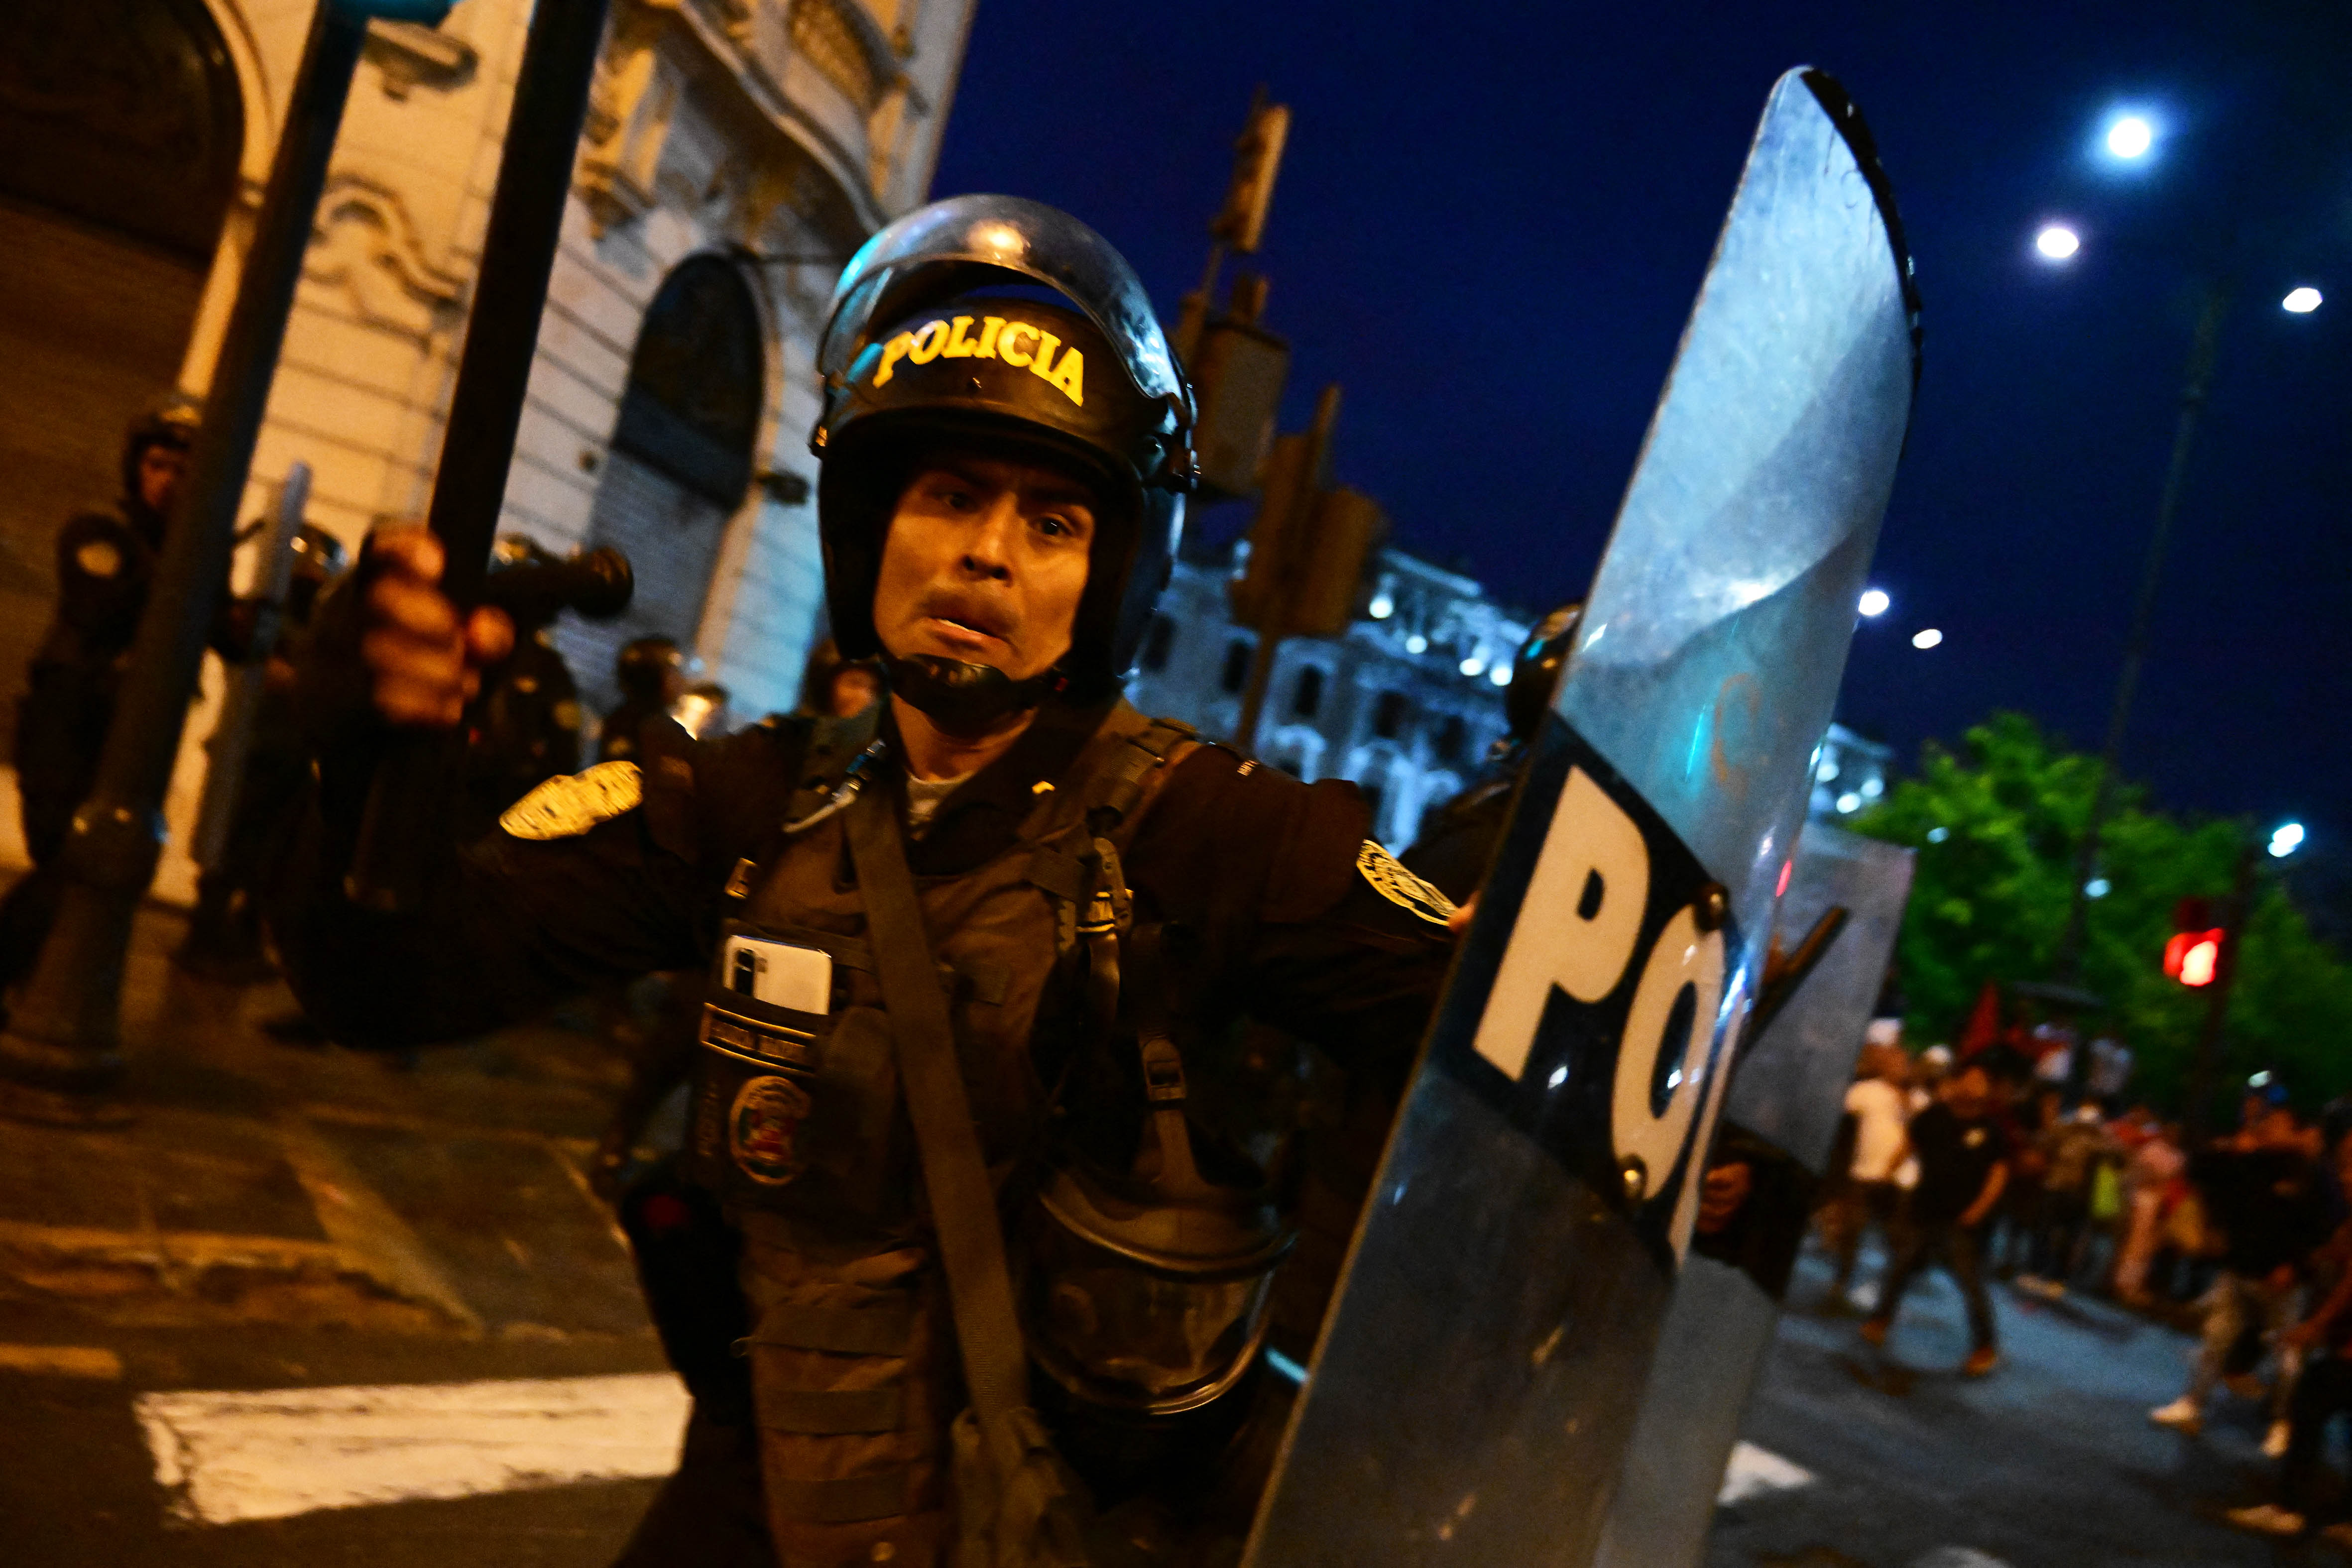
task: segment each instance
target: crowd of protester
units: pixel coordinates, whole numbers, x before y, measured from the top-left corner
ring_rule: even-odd
[[[2049,1301],[2089,1292],[2195,1333],[2194,1360],[2180,1396],[2149,1413],[2153,1423],[2194,1438],[2225,1396],[2260,1422],[2264,1456],[2278,1462],[2275,1498],[2229,1513],[2241,1528],[2285,1536],[2315,1530],[2352,1547],[2352,1490],[2329,1476],[2324,1459],[2327,1424],[2352,1408],[2352,1103],[2339,1102],[2312,1117],[2268,1071],[2249,1080],[2233,1125],[2200,1142],[2126,1095],[2130,1054],[2113,1041],[2094,1041],[2078,1073],[2070,1032],[2049,1024],[1910,1053],[1894,1019],[1874,1022],[1845,1103],[1847,1114],[1819,1215],[1820,1239],[1833,1268],[1822,1311],[1867,1313],[1859,1332],[1874,1346],[1886,1343],[1907,1290],[1929,1266],[1948,1271],[1965,1301],[1972,1348],[1962,1373],[1981,1377],[1999,1365],[1998,1324],[1989,1284]],[[1885,1262],[1875,1281],[1856,1279],[1874,1230]]]

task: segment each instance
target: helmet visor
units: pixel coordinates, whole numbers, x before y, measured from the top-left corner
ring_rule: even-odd
[[[1052,288],[1091,319],[1111,343],[1130,381],[1146,400],[1169,399],[1188,424],[1192,414],[1191,398],[1139,279],[1107,241],[1076,218],[1043,204],[1007,195],[967,195],[926,205],[877,233],[855,254],[837,283],[818,368],[828,378],[846,371],[875,322],[887,323],[993,282],[1027,281]]]

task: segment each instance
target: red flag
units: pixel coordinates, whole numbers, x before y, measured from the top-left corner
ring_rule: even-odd
[[[1963,1029],[1956,1047],[1956,1057],[1966,1060],[1998,1043],[2000,1037],[2000,988],[1998,982],[1989,979],[1984,985]]]

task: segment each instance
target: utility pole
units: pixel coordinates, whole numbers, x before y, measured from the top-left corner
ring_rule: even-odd
[[[97,1098],[121,1080],[120,989],[132,919],[155,870],[163,841],[162,807],[234,549],[237,513],[333,147],[372,15],[436,24],[448,7],[433,0],[373,5],[328,0],[316,9],[193,454],[190,480],[167,532],[91,794],[76,815],[62,857],[67,884],[56,925],[0,1038],[0,1114],[80,1127],[121,1122],[124,1113]]]
[[[2078,988],[2087,925],[2088,886],[2095,876],[2105,821],[2110,810],[2119,770],[2120,753],[2148,643],[2165,557],[2183,489],[2196,433],[2207,399],[2231,293],[2225,283],[2209,283],[2204,290],[2179,402],[2175,435],[2154,529],[2148,542],[2126,652],[2116,685],[2089,813],[2077,849],[2067,917],[2053,964],[2053,981]],[[2084,1055],[2078,1050],[2072,1077],[2078,1091]]]

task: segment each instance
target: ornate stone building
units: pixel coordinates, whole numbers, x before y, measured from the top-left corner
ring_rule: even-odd
[[[626,637],[664,632],[698,651],[741,714],[790,706],[818,616],[818,557],[805,438],[816,413],[813,358],[833,277],[864,237],[926,196],[973,0],[617,0],[595,83],[502,523],[555,548],[616,543],[638,567],[639,598],[622,623],[558,631],[593,705],[611,700],[611,653]],[[311,13],[303,0],[26,0],[0,74],[0,453],[17,477],[0,500],[0,682],[15,689],[55,592],[48,542],[67,510],[113,493],[115,451],[129,416],[174,382],[200,392],[209,378]],[[257,515],[296,460],[313,469],[310,517],[351,541],[381,517],[418,516],[426,505],[530,9],[529,0],[461,0],[440,28],[376,24],[352,93],[256,458],[247,510]],[[184,766],[173,815],[183,821],[196,768]]]
[[[1268,761],[1306,779],[1339,777],[1358,783],[1372,806],[1374,836],[1399,850],[1414,840],[1424,810],[1455,794],[1478,774],[1492,746],[1507,730],[1501,695],[1533,618],[1487,600],[1478,581],[1398,551],[1383,550],[1367,584],[1360,616],[1341,637],[1286,639],[1277,651],[1260,721],[1258,750]],[[1143,648],[1129,696],[1142,711],[1181,718],[1213,739],[1233,736],[1256,643],[1255,632],[1234,624],[1225,591],[1234,567],[1221,555],[1198,554],[1179,563]]]

